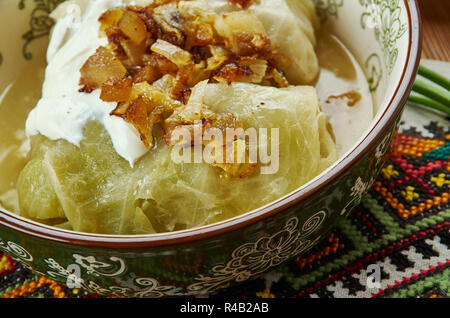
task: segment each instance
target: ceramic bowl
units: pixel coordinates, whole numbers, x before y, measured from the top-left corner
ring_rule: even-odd
[[[154,235],[130,236],[113,236],[77,233],[49,227],[24,219],[6,211],[0,212],[0,249],[39,274],[74,287],[81,287],[92,293],[109,296],[146,297],[205,294],[229,285],[244,282],[268,271],[288,260],[307,251],[324,237],[340,219],[346,217],[373,183],[383,164],[383,159],[396,133],[402,111],[416,74],[421,48],[421,26],[417,3],[413,0],[315,0],[321,20],[332,25],[333,30],[355,55],[363,67],[373,94],[377,113],[371,125],[355,146],[333,166],[312,181],[286,196],[266,206],[220,223],[185,231]],[[63,0],[0,1],[0,21],[4,27],[0,28],[0,93],[33,61],[44,61],[47,39],[53,22],[47,15]]]

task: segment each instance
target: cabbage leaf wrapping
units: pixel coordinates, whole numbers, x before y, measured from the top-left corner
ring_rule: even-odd
[[[309,0],[259,0],[249,8],[263,24],[273,45],[279,48],[281,55],[277,57],[277,61],[291,84],[298,85],[310,84],[315,80],[318,75],[320,70],[317,56],[315,52],[316,41],[315,32],[318,26],[318,20],[313,3]],[[288,63],[284,62],[285,57],[289,59]]]
[[[227,181],[219,178],[218,168],[206,163],[177,163],[172,160],[171,150],[161,137],[162,131],[155,135],[156,147],[136,162],[133,168],[116,152],[103,126],[95,122],[89,122],[84,129],[84,138],[78,147],[64,140],[52,141],[40,135],[33,136],[31,159],[19,176],[17,188],[19,196],[20,214],[25,217],[77,231],[107,234],[148,234],[187,229],[225,220],[270,203],[310,181],[337,159],[336,150],[332,135],[328,129],[326,117],[320,110],[315,88],[307,86],[293,86],[282,89],[245,83],[209,84],[202,102],[219,115],[233,112],[246,127],[269,129],[267,145],[271,145],[271,128],[279,128],[279,170],[273,174],[255,174],[244,179]]]

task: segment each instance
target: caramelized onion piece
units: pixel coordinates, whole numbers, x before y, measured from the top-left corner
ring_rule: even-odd
[[[243,77],[238,80],[242,82],[257,83],[261,83],[266,75],[267,70],[268,68],[268,64],[266,60],[253,58],[244,57],[239,60],[239,64],[243,66],[247,66],[251,69],[252,73],[252,74],[246,77]]]
[[[103,101],[110,102],[125,102],[129,100],[131,94],[133,83],[133,77],[125,77],[127,78],[120,79],[114,78],[110,78],[107,82],[103,83],[100,97]]]
[[[174,84],[172,88],[171,95],[173,96],[178,100],[179,100],[184,104],[188,103],[187,102],[186,96],[189,95],[188,93],[190,89],[189,84],[188,86],[189,77],[192,72],[193,66],[191,67],[186,67],[179,71],[176,76],[173,84]]]
[[[127,111],[130,106],[130,103],[128,102],[119,102],[116,108],[112,111],[110,115],[113,116],[121,117],[125,119],[126,119],[126,115]]]
[[[231,53],[223,47],[222,46],[212,45],[214,46],[209,46],[210,50],[212,56],[211,57],[207,59],[207,69],[211,71],[214,71],[221,67],[224,63],[230,59],[230,57]]]
[[[80,83],[83,86],[80,91],[85,92],[90,92],[101,87],[103,83],[107,81],[111,78],[116,78],[121,79],[126,75],[127,71],[126,69],[119,59],[116,58],[112,51],[103,46],[98,48],[96,52],[87,60],[80,70],[81,74]]]
[[[173,99],[170,95],[163,91],[153,86],[146,82],[141,82],[143,83],[138,83],[133,85],[132,93],[131,95],[131,99],[135,99],[140,96],[150,103],[152,103],[163,106],[167,110],[171,111],[182,105],[179,101]]]
[[[209,79],[211,74],[211,70],[209,70],[206,66],[206,65],[205,61],[201,61],[200,63],[196,64],[195,65],[191,71],[191,72],[187,81],[187,85],[190,87],[193,87],[198,83]]]
[[[204,96],[205,96],[208,83],[207,80],[199,83],[193,88],[189,99],[186,105],[176,108],[172,115],[166,119],[165,123],[167,127],[174,127],[180,125],[188,124],[192,124],[196,121],[207,119],[215,119],[216,115],[204,104]]]
[[[158,6],[153,9],[152,15],[154,20],[166,35],[164,39],[174,44],[182,47],[185,41],[185,36],[183,31],[183,27],[181,23],[181,17],[179,12],[175,3],[170,3]]]
[[[100,29],[101,31],[105,31],[110,27],[118,24],[122,17],[124,13],[124,9],[119,7],[111,9],[110,9],[106,11],[100,16],[99,21],[101,23],[101,27]]]
[[[121,54],[125,54],[121,46],[121,40],[124,36],[122,32],[118,27],[113,25],[113,26],[108,27],[105,32],[106,35],[108,39],[108,41],[111,47],[113,47],[114,51],[120,55]]]
[[[279,88],[284,88],[289,86],[290,85],[288,81],[284,75],[281,71],[275,68],[272,71],[272,78]]]
[[[271,58],[274,56],[270,40],[266,37],[260,34],[252,34],[241,32],[235,32],[232,39],[234,47],[238,56],[255,56],[263,58]]]
[[[153,61],[150,63],[156,63],[153,65],[156,65],[160,71],[161,73],[166,74],[176,75],[178,71],[178,68],[176,64],[175,64],[165,57],[161,55],[155,53],[152,57]]]
[[[175,78],[172,75],[166,74],[159,79],[152,83],[152,87],[153,86],[170,95],[172,91],[175,82]]]
[[[133,81],[134,83],[138,83],[145,82],[152,83],[156,81],[162,77],[162,73],[160,72],[158,68],[152,65],[146,65],[137,71],[135,75],[133,77]]]
[[[163,40],[159,39],[152,45],[151,50],[154,52],[163,56],[169,60],[180,68],[193,64],[193,59],[192,55],[188,52],[173,44]]]
[[[149,113],[151,112],[151,108],[152,104],[148,103],[142,97],[138,97],[136,100],[132,101],[127,109],[126,114],[126,120],[133,124],[133,125],[139,133],[142,141],[147,148],[152,148],[154,144],[152,132],[152,126],[149,120]]]
[[[133,66],[141,66],[145,63],[144,62],[146,51],[145,42],[142,42],[142,43],[138,45],[136,44],[131,40],[123,38],[120,38],[120,43],[121,47],[130,61],[127,63]]]
[[[229,84],[229,85],[233,82],[241,82],[253,75],[253,72],[249,66],[240,65],[236,61],[231,63],[227,64],[219,70],[217,74],[213,78],[219,82],[225,82]]]
[[[213,26],[211,24],[203,23],[199,23],[196,25],[195,34],[195,44],[199,46],[201,46],[210,45],[215,43],[215,38]]]
[[[176,108],[180,107],[181,103],[173,99],[166,93],[144,81],[143,83],[134,84],[129,97],[130,101],[119,103],[115,110],[110,114],[123,118],[134,126],[139,133],[143,143],[147,148],[151,148],[154,146],[153,135],[153,128],[155,124],[163,122],[167,117],[171,115]]]
[[[130,10],[126,10],[119,22],[119,27],[122,32],[137,45],[141,44],[147,36],[147,30],[146,26],[144,22],[136,12]]]

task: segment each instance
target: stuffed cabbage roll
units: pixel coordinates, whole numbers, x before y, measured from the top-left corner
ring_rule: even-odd
[[[337,159],[335,142],[326,115],[321,112],[315,87],[298,85],[313,82],[319,71],[314,49],[317,21],[311,1],[265,0],[243,2],[230,0],[154,1],[99,0],[95,1],[73,0],[62,5],[53,14],[57,19],[48,51],[48,63],[42,97],[28,117],[26,127],[32,146],[30,160],[19,176],[17,187],[20,214],[25,217],[62,228],[83,232],[124,235],[157,233],[188,229],[225,220],[250,211],[278,199],[313,179]],[[68,25],[67,6],[78,3],[83,14],[78,25]]]
[[[91,121],[84,129],[85,137],[78,148],[64,140],[52,141],[42,136],[33,137],[31,160],[21,174],[18,183],[21,215],[37,220],[59,220],[63,224],[67,220],[73,230],[87,232],[113,234],[136,234],[162,232],[191,228],[230,218],[264,205],[292,191],[315,177],[336,158],[335,146],[318,105],[318,100],[314,87],[300,87],[278,88],[242,83],[230,84],[208,84],[203,100],[210,110],[220,115],[234,113],[246,127],[269,128],[267,144],[271,145],[270,128],[279,128],[279,170],[273,174],[256,173],[248,178],[236,180],[224,180],[219,177],[219,168],[205,163],[175,163],[171,158],[171,150],[161,137],[155,148],[138,161],[133,168],[116,153],[108,135],[100,124]]]

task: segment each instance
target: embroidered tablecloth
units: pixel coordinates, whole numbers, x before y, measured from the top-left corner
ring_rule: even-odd
[[[274,271],[239,286],[220,290],[215,297],[276,298],[318,297],[324,298],[347,297],[367,298],[372,297],[426,297],[437,298],[450,296],[450,161],[450,119],[413,105],[408,105],[404,113],[399,133],[382,171],[374,185],[360,204],[347,219],[341,221],[325,240],[304,255],[296,258]],[[71,289],[33,273],[0,252],[0,297],[98,297],[77,289]],[[449,65],[431,61],[424,61],[428,66],[441,70]]]

